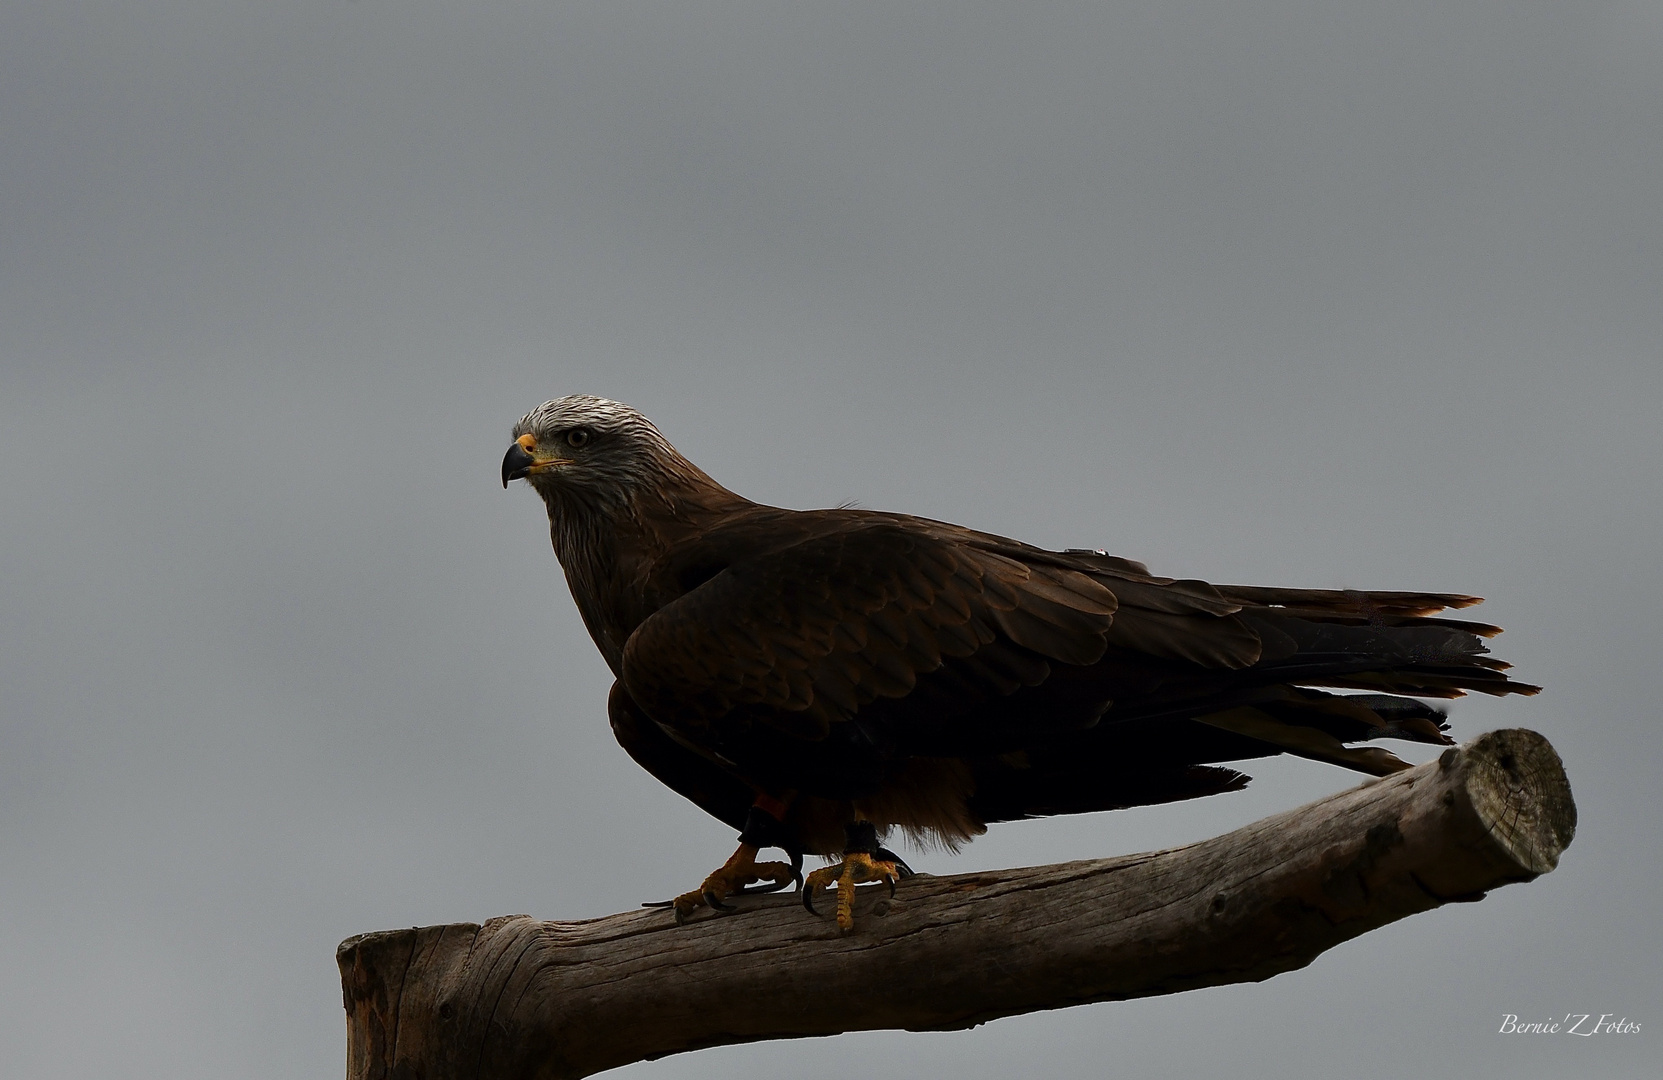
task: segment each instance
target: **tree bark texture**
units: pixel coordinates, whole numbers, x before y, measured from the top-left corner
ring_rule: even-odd
[[[740,911],[676,926],[666,910],[640,910],[582,922],[544,922],[528,916],[364,934],[338,948],[348,1020],[348,1080],[575,1078],[636,1061],[714,1045],[882,1028],[957,1029],[1012,1014],[1263,979],[1304,966],[1329,947],[1403,917],[1549,872],[1573,836],[1576,812],[1559,757],[1543,736],[1505,729],[1444,752],[1439,759],[1200,843],[1166,851],[1029,868],[906,880],[893,900],[880,885],[861,889],[851,934],[805,912],[794,894],[736,898]]]

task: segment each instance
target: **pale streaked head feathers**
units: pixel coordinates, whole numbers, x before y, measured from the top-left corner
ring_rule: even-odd
[[[532,455],[550,466],[531,470],[525,477],[549,504],[551,511],[612,513],[645,497],[673,500],[687,488],[725,491],[677,451],[650,420],[628,404],[589,395],[571,395],[546,402],[524,416],[513,428],[514,440],[529,435],[536,442]]]

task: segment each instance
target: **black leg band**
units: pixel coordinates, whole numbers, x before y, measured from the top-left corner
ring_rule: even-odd
[[[875,855],[879,849],[875,824],[868,821],[855,821],[845,825],[846,839],[845,854],[853,854],[857,853]]]

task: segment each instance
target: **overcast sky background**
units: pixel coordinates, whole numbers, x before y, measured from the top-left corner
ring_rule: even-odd
[[[733,833],[656,784],[613,744],[603,711],[609,677],[570,604],[535,497],[496,479],[512,422],[544,398],[581,391],[633,402],[713,476],[755,499],[802,508],[844,503],[920,513],[1056,546],[1103,546],[1171,573],[1246,583],[1474,591],[1508,632],[1495,647],[1542,696],[1456,705],[1456,736],[1521,725],[1547,733],[1566,760],[1583,824],[1558,873],[1370,933],[1268,983],[1009,1019],[961,1034],[884,1033],[703,1051],[621,1071],[632,1078],[900,1076],[1641,1077],[1663,1050],[1657,611],[1663,608],[1663,7],[1653,1],[910,3],[3,0],[0,35],[0,1073],[9,1078],[339,1077],[345,1042],[334,945],[353,932],[499,916],[594,917],[686,890],[730,853]],[[1353,774],[1303,761],[1258,765],[1248,792],[1178,807],[999,827],[960,855],[916,859],[934,873],[1118,854],[1202,838],[1354,783]],[[1504,1013],[1545,1020],[1573,1012],[1628,1016],[1641,1034],[1590,1038],[1497,1035]]]

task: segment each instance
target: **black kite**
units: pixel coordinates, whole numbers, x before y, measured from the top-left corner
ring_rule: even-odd
[[[1436,615],[1479,602],[1468,595],[1240,587],[1154,576],[1142,564],[1094,550],[1051,551],[934,520],[855,509],[795,511],[756,504],[727,490],[678,453],[646,418],[619,402],[575,395],[543,404],[517,424],[501,478],[526,478],[547,503],[554,546],[585,624],[616,678],[609,705],[612,728],[628,754],[662,782],[742,833],[739,851],[698,889],[673,900],[678,919],[757,882],[780,888],[794,881],[803,853],[844,856],[841,864],[810,874],[803,899],[836,880],[838,923],[848,929],[853,884],[908,872],[878,841],[891,830],[954,847],[999,821],[1155,804],[1240,789],[1249,778],[1216,763],[1290,753],[1380,776],[1409,766],[1383,748],[1350,745],[1380,737],[1447,745],[1443,712],[1413,699],[1537,692],[1506,677],[1480,641],[1499,628]],[[793,865],[754,862],[760,846],[784,848]]]

